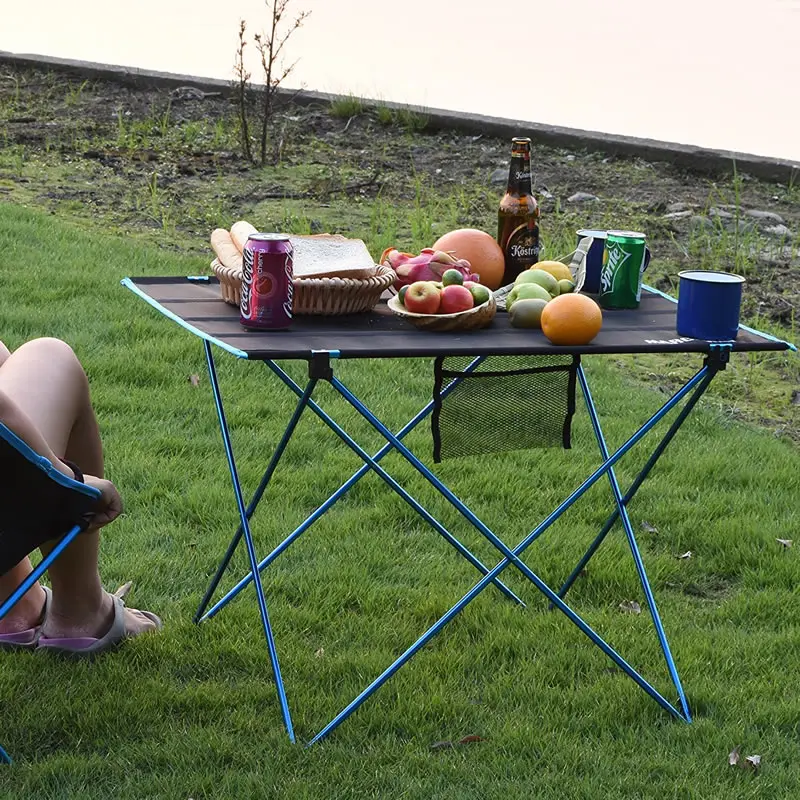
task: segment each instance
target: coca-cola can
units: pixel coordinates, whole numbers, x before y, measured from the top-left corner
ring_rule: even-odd
[[[269,330],[287,329],[290,325],[292,317],[293,279],[293,250],[289,235],[274,233],[256,233],[249,236],[243,251],[243,275],[240,308],[240,323],[248,329]]]

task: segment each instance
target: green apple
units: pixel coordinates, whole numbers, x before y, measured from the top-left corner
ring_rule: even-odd
[[[541,315],[548,301],[538,298],[532,299],[520,299],[515,302],[512,309],[509,314],[510,323],[513,327],[520,328],[541,328]]]
[[[552,299],[550,293],[543,287],[537,283],[521,283],[513,287],[506,298],[506,310],[511,311],[512,307],[518,300],[527,299],[540,299],[546,302]]]
[[[532,283],[540,285],[552,296],[557,296],[559,292],[557,279],[549,273],[543,270],[532,268],[520,273],[515,280],[515,286]]]

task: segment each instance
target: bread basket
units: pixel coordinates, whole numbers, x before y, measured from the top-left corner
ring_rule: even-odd
[[[441,332],[452,331],[468,331],[483,328],[490,324],[497,310],[495,299],[492,295],[485,303],[468,310],[451,314],[421,314],[410,312],[403,306],[398,295],[389,299],[388,306],[393,313],[405,319],[410,323],[421,330]]]
[[[396,276],[391,268],[377,264],[373,275],[367,278],[357,279],[337,277],[305,278],[296,277],[293,281],[293,314],[339,315],[364,312],[372,309],[378,302],[383,292],[393,284]],[[213,271],[219,279],[223,301],[238,307],[240,302],[242,274],[241,270],[224,267],[216,258],[211,265]]]

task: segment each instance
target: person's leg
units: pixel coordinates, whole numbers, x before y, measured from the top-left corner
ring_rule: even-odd
[[[40,585],[36,584],[17,602],[12,610],[0,622],[0,634],[16,634],[30,629],[40,620],[43,610],[45,599],[44,592]],[[32,569],[31,562],[26,558],[4,575],[0,576],[0,602],[5,601]],[[0,342],[0,367],[10,357],[11,353],[4,343]]]
[[[85,474],[102,477],[104,472],[102,448],[97,422],[90,402],[88,382],[82,367],[69,346],[57,339],[40,339],[24,344],[0,366],[0,387],[27,415],[56,455],[74,461]],[[97,568],[99,541],[99,531],[91,528],[74,540],[49,570],[53,593],[53,600],[42,634],[51,638],[70,637],[92,637],[102,635],[109,628],[113,615],[112,598],[103,590]],[[126,627],[132,634],[155,627],[151,620],[131,609],[126,611]],[[22,564],[0,579],[0,594],[15,577],[17,582],[5,593],[12,591],[27,565]],[[44,602],[41,587],[35,587],[28,594],[39,590],[39,615]]]

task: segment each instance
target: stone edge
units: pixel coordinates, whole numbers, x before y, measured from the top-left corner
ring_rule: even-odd
[[[590,150],[607,154],[637,157],[650,161],[667,161],[682,168],[705,173],[732,173],[734,169],[767,181],[789,183],[800,178],[800,162],[698,147],[690,145],[547,125],[529,121],[490,117],[481,115],[364,99],[365,105],[412,110],[425,115],[429,129],[452,130],[474,135],[491,135],[506,139],[518,135],[529,135],[533,140],[555,147]],[[136,87],[174,88],[178,86],[192,86],[205,91],[229,95],[232,90],[231,81],[32,54],[16,54],[0,50],[0,64],[52,70],[87,78],[104,79]],[[341,97],[327,93],[285,88],[280,88],[279,93],[303,105],[326,105]]]

